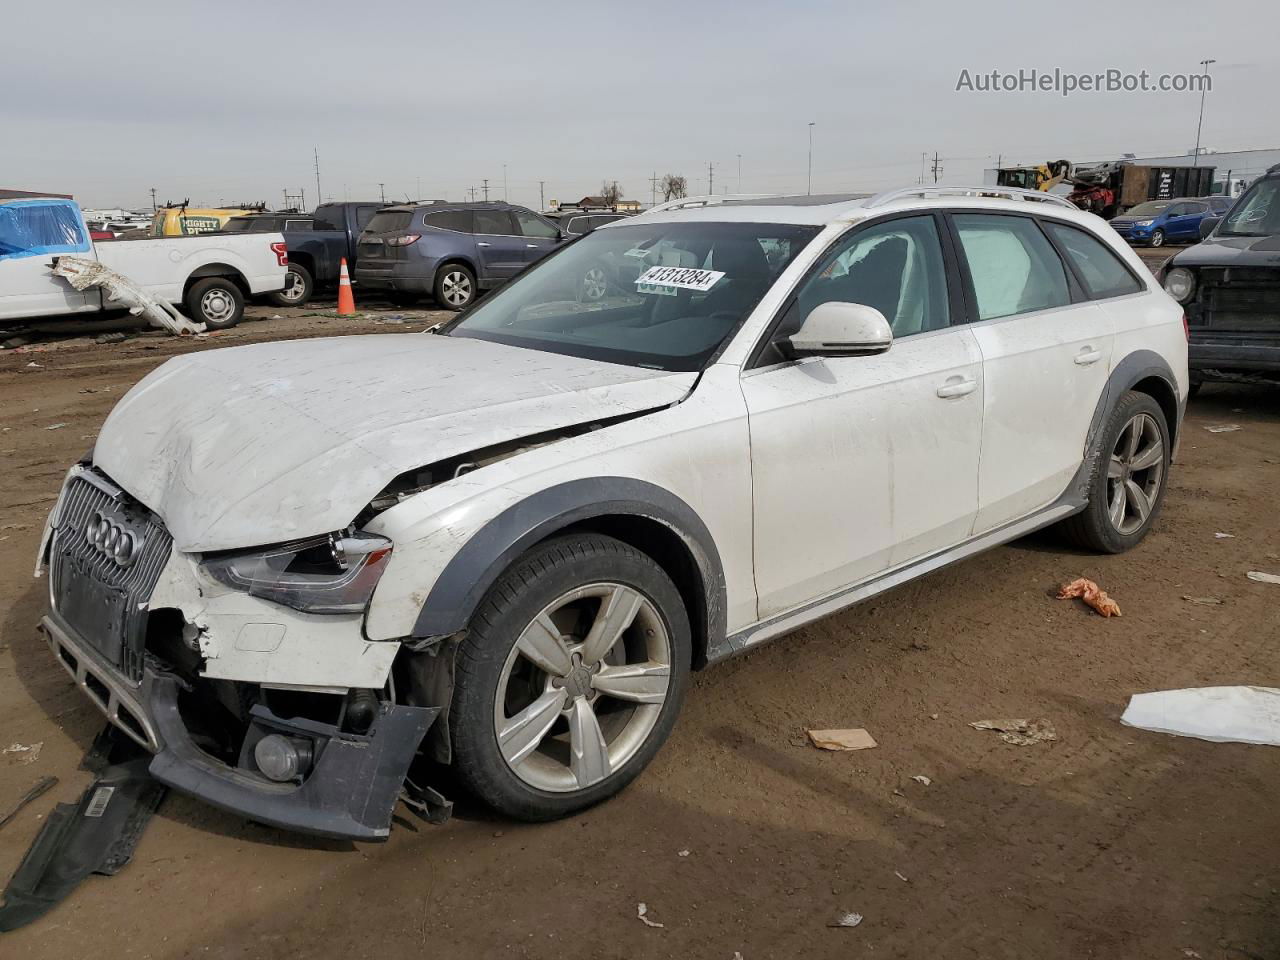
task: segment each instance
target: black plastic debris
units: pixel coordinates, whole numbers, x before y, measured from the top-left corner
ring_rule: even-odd
[[[97,738],[81,766],[97,775],[77,804],[57,804],[5,890],[0,910],[0,932],[11,931],[38,919],[64,899],[92,873],[114,875],[128,863],[140,837],[168,789],[148,774],[151,756],[109,725]]]

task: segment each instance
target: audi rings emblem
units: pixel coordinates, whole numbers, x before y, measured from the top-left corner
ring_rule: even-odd
[[[137,535],[114,518],[106,516],[101,511],[95,511],[86,523],[85,538],[98,552],[111,559],[120,566],[128,566],[135,559],[139,541]]]

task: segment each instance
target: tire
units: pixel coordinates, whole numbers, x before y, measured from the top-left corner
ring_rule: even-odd
[[[267,299],[274,305],[282,307],[296,307],[304,305],[310,300],[314,290],[314,279],[306,267],[291,262],[288,266],[288,272],[286,280],[286,286],[283,290],[274,292],[268,295]]]
[[[224,277],[209,277],[198,281],[191,286],[183,300],[188,314],[194,321],[203,323],[210,329],[228,329],[238,324],[243,316],[245,304],[244,295],[234,282]]]
[[[449,310],[460,311],[471,305],[474,301],[478,292],[476,278],[473,272],[461,263],[450,263],[441,267],[437,273],[433,289],[435,299],[441,308]]]
[[[1165,243],[1166,239],[1165,233],[1163,229],[1157,228],[1152,234],[1150,240],[1150,246],[1154,248],[1162,247]]]
[[[624,543],[602,535],[586,533],[555,538],[530,550],[496,582],[483,599],[459,648],[450,716],[454,769],[466,790],[501,814],[525,821],[551,820],[585,809],[617,793],[639,774],[663,744],[674,725],[687,686],[691,653],[691,633],[687,614],[675,585],[653,559]],[[605,610],[632,612],[628,627],[592,633],[592,624],[609,625]],[[619,639],[600,657],[594,636]],[[549,621],[559,636],[536,628]],[[630,676],[620,673],[629,664]]]
[[[1061,531],[1077,546],[1104,553],[1121,553],[1135,546],[1146,536],[1158,515],[1166,491],[1171,452],[1168,426],[1162,409],[1150,395],[1131,391],[1123,395],[1103,427],[1098,447],[1092,458],[1087,508],[1061,523]],[[1130,446],[1135,422],[1140,425],[1136,447]],[[1153,451],[1153,444],[1158,440],[1159,449]]]

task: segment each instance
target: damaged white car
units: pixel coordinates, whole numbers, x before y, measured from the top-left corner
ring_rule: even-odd
[[[561,816],[609,797],[642,771],[672,729],[692,671],[936,568],[1055,522],[1088,547],[1118,553],[1144,538],[1159,510],[1188,389],[1183,312],[1103,222],[1045,194],[987,189],[904,191],[873,197],[685,201],[600,229],[554,254],[434,335],[365,336],[234,347],[171,360],[141,381],[110,414],[90,456],[71,470],[40,547],[52,608],[42,624],[54,653],[109,719],[153,753],[152,775],[176,788],[265,823],[331,837],[384,838],[398,795],[441,817],[449,805],[431,786],[433,764],[452,764],[458,782],[504,815],[535,820]]]

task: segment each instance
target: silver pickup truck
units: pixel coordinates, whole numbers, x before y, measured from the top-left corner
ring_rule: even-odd
[[[76,202],[60,198],[0,200],[0,322],[30,318],[90,313],[125,308],[129,304],[111,301],[100,286],[81,288],[54,272],[53,261],[62,258],[96,262],[158,302],[180,306],[192,320],[214,329],[232,327],[242,318],[246,297],[282,290],[286,282],[288,257],[283,236],[278,233],[203,235],[94,243]]]

